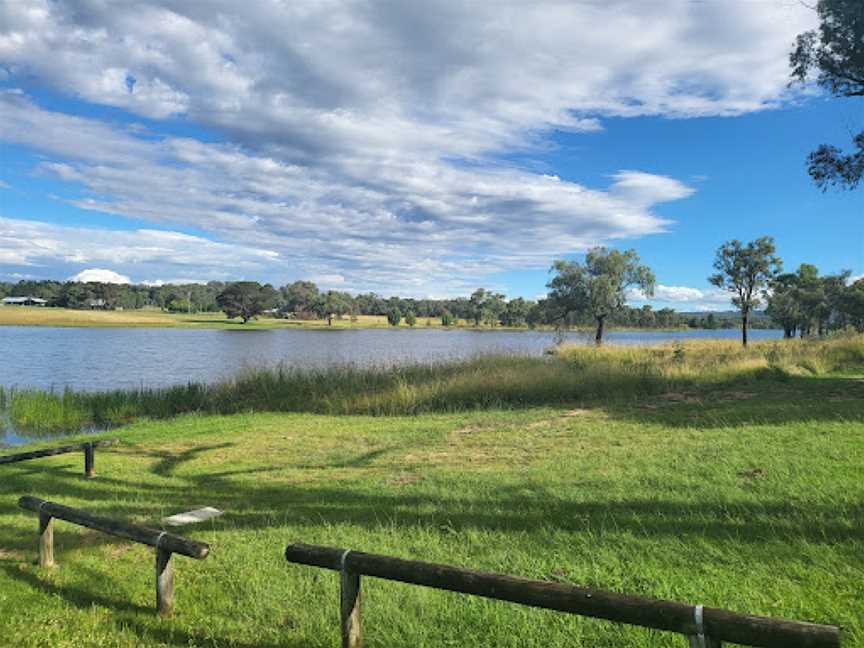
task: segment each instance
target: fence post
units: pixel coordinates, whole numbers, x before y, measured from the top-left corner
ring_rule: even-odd
[[[173,615],[174,605],[173,566],[171,562],[172,552],[156,547],[156,588],[157,608],[160,615],[165,616]]]
[[[40,534],[39,549],[39,558],[38,563],[40,567],[50,568],[55,566],[54,560],[53,519],[49,514],[39,512],[39,530]]]
[[[363,640],[362,635],[360,575],[346,570],[345,561],[349,551],[345,551],[342,556],[341,563],[340,579],[341,583],[340,598],[341,628],[341,648],[362,648]]]
[[[705,633],[704,622],[704,606],[700,604],[694,607],[694,621],[697,632],[695,635],[688,635],[689,648],[721,648],[721,641],[712,638]]]
[[[95,478],[95,449],[92,442],[88,442],[84,444],[85,478]]]

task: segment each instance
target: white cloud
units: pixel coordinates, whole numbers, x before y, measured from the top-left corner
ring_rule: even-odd
[[[669,307],[685,311],[729,310],[731,306],[729,293],[718,288],[699,288],[683,286],[676,286],[656,285],[653,298],[647,298],[641,290],[634,288],[627,291],[628,301],[638,304],[649,303],[658,308]]]
[[[38,268],[49,264],[66,268],[78,277],[111,277],[116,276],[127,281],[131,278],[136,281],[153,276],[158,272],[176,272],[176,277],[197,276],[199,280],[254,277],[273,266],[278,270],[283,269],[280,262],[254,248],[215,242],[200,237],[174,232],[148,229],[130,230],[110,230],[65,226],[33,221],[0,217],[0,264],[17,267]],[[114,271],[93,268],[96,263],[114,266]]]
[[[0,59],[10,79],[34,79],[60,92],[157,120],[173,116],[217,134],[224,144],[158,134],[160,125],[130,127],[43,110],[18,91],[0,95],[0,139],[35,149],[48,157],[38,169],[85,191],[74,204],[84,209],[207,234],[214,241],[159,238],[146,229],[125,235],[135,255],[124,255],[124,271],[136,277],[168,277],[154,259],[185,276],[211,277],[258,271],[256,278],[339,275],[343,286],[409,294],[455,293],[473,286],[495,271],[546,267],[554,256],[581,251],[590,245],[660,232],[669,226],[656,206],[688,197],[694,190],[675,178],[633,170],[620,170],[606,187],[591,187],[499,163],[499,154],[545,146],[550,130],[592,131],[602,127],[603,117],[733,115],[777,106],[787,95],[787,52],[795,34],[814,25],[814,13],[796,3],[721,3],[618,1],[604,3],[520,2],[467,3],[333,2],[318,3],[216,0],[206,3],[160,0],[130,3],[0,2]],[[0,264],[16,259],[86,263],[98,252],[82,241],[80,253],[52,235],[27,241],[31,252],[0,248]],[[206,257],[207,273],[186,274],[187,260]],[[220,260],[212,245],[231,251]]]
[[[94,268],[88,268],[69,278],[69,281],[86,283],[90,282],[116,284],[127,284],[131,283],[130,278],[108,269]]]

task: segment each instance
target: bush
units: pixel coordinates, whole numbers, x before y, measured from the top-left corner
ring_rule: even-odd
[[[387,312],[387,319],[388,323],[392,326],[398,326],[402,318],[402,314],[398,308],[393,308]]]
[[[407,325],[411,327],[415,326],[417,320],[416,315],[413,310],[409,310],[405,316],[405,321]]]

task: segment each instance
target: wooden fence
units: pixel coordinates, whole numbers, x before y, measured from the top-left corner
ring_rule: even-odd
[[[840,646],[840,632],[838,627],[740,614],[724,610],[596,590],[568,585],[527,579],[386,556],[304,544],[293,544],[286,547],[285,556],[289,562],[335,570],[341,573],[341,627],[343,648],[358,648],[362,647],[360,576],[368,576],[537,607],[687,635],[692,648],[715,648],[726,642],[769,648],[835,648]]]
[[[0,465],[14,463],[80,451],[84,451],[84,473],[87,478],[91,478],[95,477],[95,448],[109,446],[118,443],[117,439],[102,440],[33,451],[3,456],[0,456]]]
[[[156,598],[158,612],[163,615],[169,615],[173,612],[174,596],[172,554],[176,553],[200,560],[206,558],[210,552],[208,545],[172,533],[94,515],[90,513],[31,496],[20,497],[18,504],[22,508],[39,514],[39,565],[45,567],[55,566],[53,547],[53,519],[57,518],[111,535],[155,547]]]

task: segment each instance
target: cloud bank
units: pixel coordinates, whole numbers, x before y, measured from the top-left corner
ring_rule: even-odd
[[[179,271],[185,276],[225,278],[239,274],[278,282],[302,276],[339,277],[339,287],[421,295],[462,292],[493,272],[547,267],[553,257],[582,251],[591,245],[658,233],[671,226],[656,210],[662,203],[684,199],[694,191],[678,179],[631,169],[620,170],[601,188],[521,168],[505,161],[507,153],[544,149],[555,130],[588,131],[602,128],[605,117],[734,115],[778,106],[786,97],[786,52],[794,35],[813,25],[813,14],[796,3],[714,3],[621,1],[605,3],[517,2],[484,3],[338,2],[316,3],[155,1],[130,3],[15,1],[0,3],[0,63],[9,87],[0,97],[0,137],[45,156],[35,171],[81,189],[77,208],[152,223],[153,229],[92,232],[107,248],[124,239],[135,253],[118,258],[116,269],[138,281]],[[78,241],[82,257],[99,258],[99,250],[60,225],[30,225],[17,214],[4,214],[7,228],[34,228],[59,251],[35,239],[29,252],[0,237],[0,263],[17,266],[70,261],[66,235]],[[44,106],[14,85],[31,78],[66,96],[124,111],[114,122]]]

